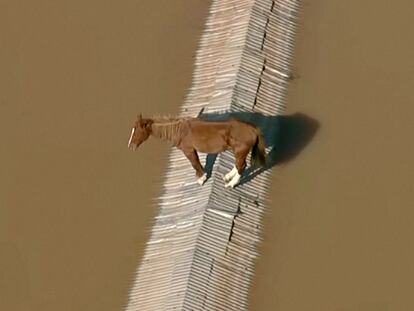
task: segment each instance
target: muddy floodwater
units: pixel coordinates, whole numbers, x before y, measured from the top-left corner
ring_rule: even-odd
[[[136,114],[176,113],[190,85],[194,56],[210,2],[201,0],[146,1],[28,1],[2,0],[0,7],[0,310],[17,311],[121,310],[148,235],[151,219],[156,213],[152,199],[159,195],[169,146],[159,141],[149,141],[136,153],[129,152],[126,147],[131,125]],[[316,0],[303,2],[294,66],[294,77],[289,92],[287,114],[299,113],[318,124],[317,130],[304,126],[289,128],[289,136],[304,141],[290,159],[274,167],[268,211],[264,220],[264,238],[252,288],[250,310],[369,311],[414,310],[414,242],[414,138],[414,70],[413,1]]]
[[[201,0],[153,1],[101,1],[93,0],[71,1],[25,1],[1,0],[0,5],[0,231],[0,310],[39,311],[55,310],[64,311],[121,310],[148,234],[148,229],[155,211],[152,199],[160,192],[168,148],[163,142],[150,141],[134,154],[126,148],[132,124],[138,111],[144,114],[176,113],[190,84],[194,57],[209,3]]]
[[[414,3],[410,1],[358,1],[317,0],[304,1],[296,50],[295,71],[296,78],[290,88],[287,113],[300,112],[319,122],[319,130],[295,158],[274,169],[268,213],[265,218],[264,240],[251,295],[251,310],[317,311],[385,311],[414,310],[414,265],[414,92],[414,50],[413,21]],[[306,137],[306,133],[294,133],[293,137]],[[304,131],[306,126],[297,130]]]

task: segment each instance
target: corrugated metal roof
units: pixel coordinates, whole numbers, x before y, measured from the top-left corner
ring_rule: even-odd
[[[202,188],[196,182],[193,168],[180,151],[172,149],[165,178],[164,192],[158,201],[158,214],[155,218],[143,259],[139,266],[130,293],[126,311],[167,310],[247,310],[249,285],[254,273],[254,260],[258,256],[257,245],[260,241],[267,189],[269,184],[269,170],[234,189],[225,189],[222,176],[234,166],[234,156],[229,152],[221,153],[216,159],[211,177]],[[300,0],[215,0],[212,4],[204,33],[199,44],[192,85],[181,111],[181,116],[197,116],[202,107],[205,113],[225,111],[257,112],[267,115],[282,114],[285,107],[287,87],[291,76],[291,61],[294,44],[295,27],[300,4]],[[200,155],[200,160],[205,162],[205,155]]]

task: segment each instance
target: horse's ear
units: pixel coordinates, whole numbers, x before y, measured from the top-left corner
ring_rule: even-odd
[[[144,124],[145,129],[146,128],[150,128],[153,122],[153,120],[151,119],[146,119],[145,123]]]
[[[137,116],[138,125],[139,123],[141,126],[142,122],[142,115],[140,112]]]

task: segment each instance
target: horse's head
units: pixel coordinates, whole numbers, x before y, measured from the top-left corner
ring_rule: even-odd
[[[151,133],[151,125],[154,121],[150,119],[143,119],[141,114],[139,114],[132,129],[132,130],[128,144],[128,148],[135,150],[139,147],[140,144],[147,140]]]

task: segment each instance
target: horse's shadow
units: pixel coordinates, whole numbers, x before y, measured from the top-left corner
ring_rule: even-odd
[[[251,124],[261,129],[266,143],[266,147],[271,147],[267,155],[266,166],[257,168],[248,167],[241,178],[239,185],[248,182],[260,174],[276,165],[288,162],[293,159],[308,145],[315,135],[320,126],[318,121],[302,113],[297,113],[290,115],[266,116],[259,113],[239,112],[230,112],[221,114],[209,113],[199,115],[199,118],[208,121],[223,121],[232,118],[240,120]],[[207,155],[205,168],[208,178],[211,176],[213,168],[217,155],[214,154]]]

